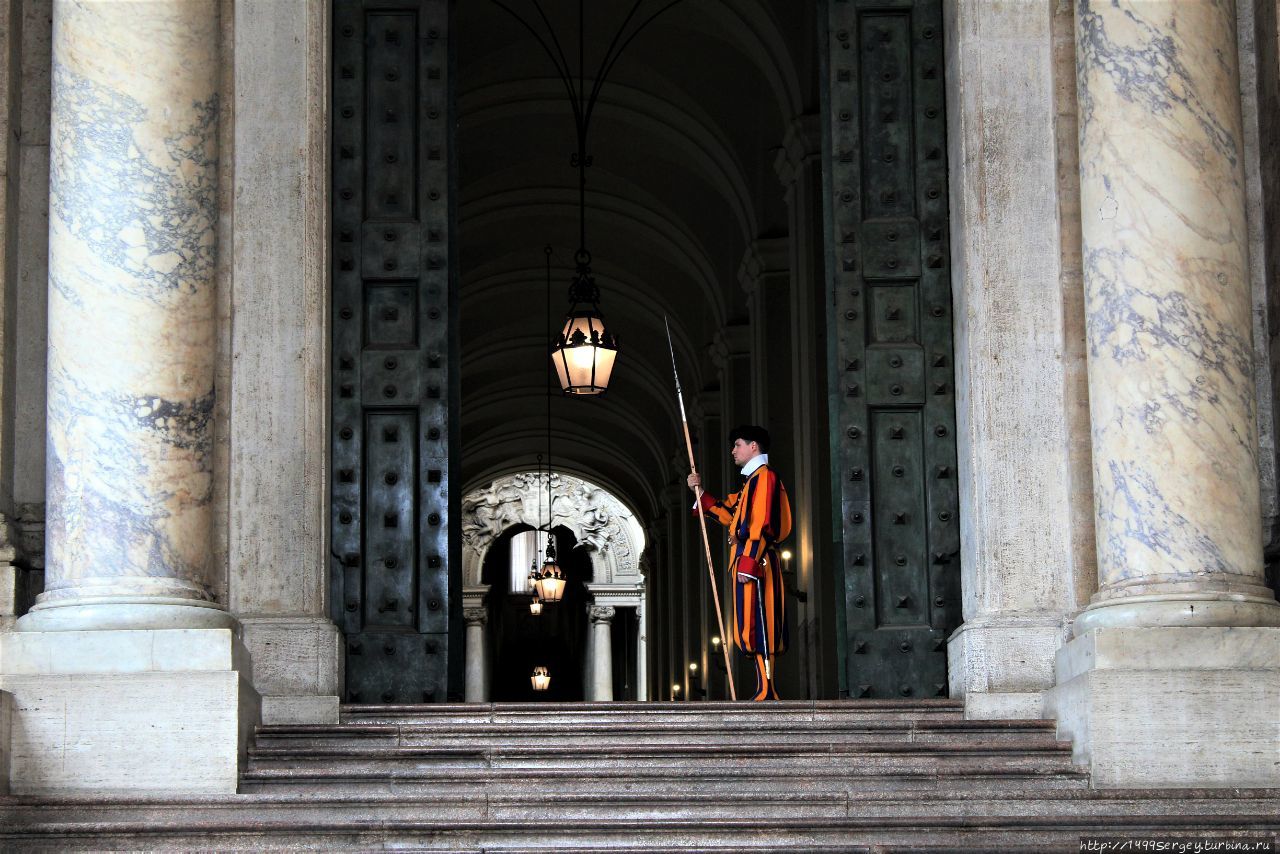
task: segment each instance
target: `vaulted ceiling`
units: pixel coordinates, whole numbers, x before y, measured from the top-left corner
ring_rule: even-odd
[[[587,241],[607,320],[619,337],[621,351],[609,393],[599,398],[565,398],[554,386],[549,434],[554,466],[607,486],[645,521],[653,519],[662,487],[682,473],[672,462],[684,454],[663,320],[668,315],[688,401],[718,382],[707,348],[720,328],[748,319],[738,268],[752,239],[786,234],[786,199],[773,165],[781,142],[794,118],[817,109],[815,4],[790,0],[684,0],[659,16],[626,48],[604,85],[590,130],[586,206]],[[463,481],[468,491],[505,472],[532,468],[547,446],[548,329],[544,245],[552,246],[552,328],[561,326],[579,233],[578,172],[569,163],[577,144],[569,97],[549,58],[530,32],[492,0],[460,0],[456,12],[461,308]],[[587,0],[584,45],[588,87],[609,43],[633,6],[633,0]],[[542,0],[542,8],[576,70],[579,35],[577,0]],[[534,0],[503,0],[544,33]],[[662,8],[667,0],[643,0],[631,26]]]

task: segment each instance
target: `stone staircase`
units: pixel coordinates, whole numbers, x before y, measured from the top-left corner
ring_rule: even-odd
[[[1052,721],[964,721],[959,702],[925,701],[789,702],[761,705],[718,703],[617,703],[542,705],[344,706],[340,725],[260,726],[237,795],[185,799],[0,798],[0,850],[184,850],[255,851],[279,849],[525,850],[868,850],[1078,851],[1081,835],[1200,837],[1211,834],[1275,840],[1280,828],[1280,791],[1235,789],[1173,790],[1095,790],[1071,761],[1071,745],[1056,740]]]

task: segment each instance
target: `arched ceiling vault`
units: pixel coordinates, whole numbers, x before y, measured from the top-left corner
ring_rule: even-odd
[[[792,120],[814,107],[816,12],[791,0],[686,0],[660,17],[629,46],[603,88],[588,143],[587,242],[607,319],[620,336],[621,352],[610,392],[601,399],[553,399],[550,431],[555,467],[600,484],[637,509],[643,525],[653,524],[664,487],[682,480],[682,444],[664,322],[668,316],[689,407],[700,393],[714,393],[719,379],[707,347],[721,327],[746,320],[746,299],[737,277],[743,255],[756,237],[786,234],[786,202],[772,162]],[[576,144],[567,97],[548,59],[530,35],[490,0],[463,0],[456,5],[453,32],[457,47],[458,254],[461,289],[462,390],[462,479],[468,490],[507,473],[530,469],[546,447],[547,331],[543,245],[553,245],[552,326],[561,324],[578,236],[578,174],[568,163]],[[592,69],[633,0],[587,0],[587,65]],[[572,0],[541,0],[567,52],[576,59],[578,4]],[[644,0],[641,17],[660,7],[662,0]],[[516,8],[535,15],[530,0],[510,0]]]

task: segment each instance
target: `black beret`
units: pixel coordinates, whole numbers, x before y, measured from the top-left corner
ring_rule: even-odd
[[[762,453],[768,453],[770,444],[770,435],[765,428],[754,425],[741,425],[731,430],[728,438],[731,445],[740,438],[746,443],[756,442]]]

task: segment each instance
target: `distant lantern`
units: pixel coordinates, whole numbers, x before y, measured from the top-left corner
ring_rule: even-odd
[[[529,606],[531,615],[540,615],[543,609],[543,605],[541,601],[535,597],[530,602]]]
[[[556,562],[556,553],[553,538],[549,535],[547,540],[546,557],[536,580],[535,587],[539,600],[550,603],[556,603],[561,600],[565,584],[565,579],[562,571]]]
[[[549,688],[550,678],[548,668],[544,666],[539,666],[535,668],[531,677],[531,683],[534,691],[545,691]]]

